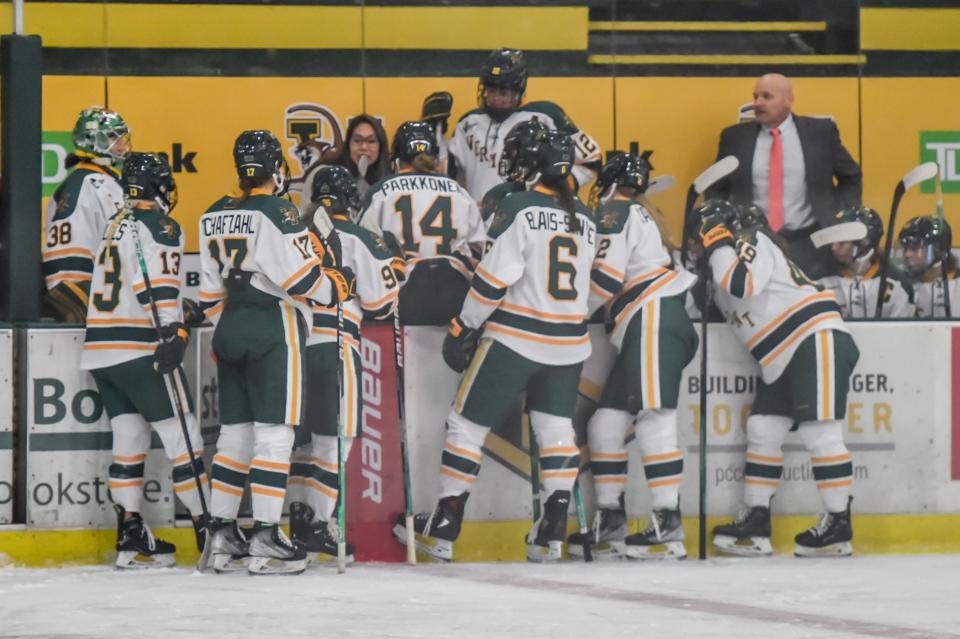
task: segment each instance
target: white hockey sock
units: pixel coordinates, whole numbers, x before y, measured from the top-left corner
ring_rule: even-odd
[[[209,481],[203,466],[203,446],[199,427],[192,413],[187,413],[185,417],[195,461],[195,467],[191,467],[190,457],[178,417],[151,423],[163,443],[166,454],[173,464],[172,474],[175,492],[193,517],[203,514],[194,473],[199,475],[204,492],[204,496],[208,504],[210,500]]]
[[[447,419],[447,434],[443,449],[441,461],[441,484],[440,497],[459,495],[470,490],[477,479],[480,469],[482,454],[481,450],[489,429],[473,422],[451,409]]]
[[[580,457],[578,448],[575,443],[572,419],[530,410],[530,419],[540,446],[540,461],[543,486],[542,498],[545,502],[555,490],[566,490],[571,492],[578,473]]]
[[[253,422],[235,424],[222,425],[217,444],[217,451],[213,459],[211,475],[211,514],[215,517],[236,519],[246,482],[253,450]]]
[[[653,509],[677,509],[679,505],[679,494],[683,470],[683,456],[678,446],[677,431],[677,411],[673,409],[653,409],[639,412],[637,419],[636,435],[641,453],[644,470],[651,496]]]
[[[822,422],[802,422],[799,426],[800,435],[810,455],[814,478],[818,487],[825,510],[829,512],[840,512],[846,509],[852,485],[853,468],[850,456],[842,438],[843,424],[839,421],[824,421]]]
[[[772,415],[751,415],[747,421],[747,449],[744,475],[746,484],[744,502],[749,507],[761,506],[768,507],[771,499],[777,488],[782,474],[783,464],[782,444],[794,421],[787,417]]]
[[[253,430],[254,442],[249,474],[251,491],[253,516],[256,521],[267,523],[279,523],[281,519],[294,437],[293,426],[286,424],[273,424],[255,423]]]
[[[108,469],[110,498],[129,512],[140,512],[144,482],[145,461],[150,442],[150,426],[139,414],[131,413],[111,418],[110,422],[113,433],[112,462]]]
[[[333,515],[337,503],[339,488],[337,437],[333,436],[322,436],[313,434],[310,446],[310,456],[308,460],[310,471],[305,480],[306,503],[315,511],[315,519],[326,521]],[[345,464],[349,457],[354,438],[349,437],[344,439],[344,452]]]
[[[625,489],[628,470],[628,453],[624,442],[626,433],[634,418],[629,412],[608,408],[599,408],[588,422],[587,434],[590,458],[590,465],[598,506],[604,508],[619,508],[619,500]]]

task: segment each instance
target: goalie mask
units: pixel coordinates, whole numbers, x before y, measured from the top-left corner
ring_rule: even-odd
[[[170,166],[164,157],[156,154],[132,152],[125,158],[122,169],[121,182],[126,198],[133,200],[146,200],[154,202],[165,213],[170,213],[176,205],[178,200],[178,194],[176,185]]]
[[[536,159],[536,147],[547,127],[537,119],[532,119],[515,125],[506,136],[498,165],[498,171],[501,177],[509,180],[521,182],[525,181],[535,169]]]
[[[903,253],[904,268],[911,277],[917,278],[921,276],[931,267],[943,260],[949,258],[952,241],[952,232],[945,220],[940,220],[933,216],[914,217],[907,222],[901,230],[898,237]]]
[[[271,132],[264,130],[248,130],[240,134],[236,139],[233,152],[235,164],[238,176],[242,179],[262,180],[268,178],[273,178],[276,188],[276,195],[283,195],[286,191],[289,181],[289,172],[280,143]]]
[[[347,169],[341,166],[325,166],[318,169],[314,174],[311,184],[311,201],[333,215],[351,216],[360,209],[360,197],[356,182]]]
[[[478,106],[495,121],[502,121],[512,113],[519,105],[525,92],[528,74],[527,64],[524,53],[519,49],[500,48],[490,54],[482,66],[478,86]],[[513,92],[512,97],[500,96],[504,92]]]
[[[395,162],[402,161],[409,164],[419,155],[423,154],[435,157],[439,155],[439,148],[433,126],[426,122],[414,121],[403,122],[394,135],[391,151],[391,159]]]
[[[648,161],[653,152],[648,150],[638,155],[631,153],[619,153],[609,158],[607,162],[602,168],[590,195],[590,203],[593,208],[612,197],[618,188],[625,188],[632,189],[635,195],[643,194],[649,185],[650,173],[654,166]]]
[[[76,122],[73,131],[73,140],[76,156],[92,159],[95,163],[103,165],[113,165],[121,163],[131,148],[131,139],[128,125],[118,113],[98,106],[83,109]]]

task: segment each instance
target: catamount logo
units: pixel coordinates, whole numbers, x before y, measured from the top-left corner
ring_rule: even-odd
[[[291,191],[303,191],[305,179],[319,165],[330,162],[343,147],[343,130],[336,114],[325,106],[313,103],[299,103],[287,107],[285,114],[285,137],[295,145],[288,151],[300,167],[301,173],[290,180]]]

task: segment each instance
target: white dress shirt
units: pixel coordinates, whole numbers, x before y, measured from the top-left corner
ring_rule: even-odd
[[[783,190],[784,228],[791,230],[803,229],[815,224],[815,219],[807,192],[803,151],[794,118],[791,113],[779,126],[783,151]],[[768,208],[769,174],[770,153],[773,141],[770,127],[762,126],[757,138],[752,165],[753,203],[766,213]]]

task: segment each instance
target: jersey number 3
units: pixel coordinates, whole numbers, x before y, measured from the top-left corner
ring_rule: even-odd
[[[578,246],[576,241],[568,236],[554,236],[549,243],[548,291],[553,298],[560,300],[575,300],[577,296],[577,291],[575,287],[575,281],[577,273],[575,265],[568,261],[561,259],[561,252],[565,253],[565,257],[576,257],[578,253]]]

